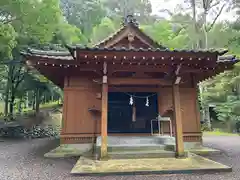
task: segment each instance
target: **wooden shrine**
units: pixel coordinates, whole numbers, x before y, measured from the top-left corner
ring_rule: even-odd
[[[200,122],[200,111],[198,106],[197,83],[231,68],[236,62],[233,57],[222,56],[228,51],[202,50],[171,50],[157,43],[140,30],[138,25],[132,16],[128,16],[120,29],[111,36],[93,47],[84,47],[77,45],[71,46],[67,46],[68,51],[43,51],[31,49],[22,53],[25,57],[28,67],[33,67],[57,85],[63,89],[64,93],[63,116],[63,125],[61,135],[61,143],[67,144],[86,143],[94,143],[97,136],[102,136],[101,153],[101,157],[107,156],[107,136],[150,136],[152,135],[149,129],[149,121],[160,114],[162,116],[171,117],[173,133],[176,139],[176,152],[178,156],[184,155],[184,142],[202,142],[202,136]],[[169,133],[169,129],[167,125],[162,125],[164,133]],[[140,97],[138,102],[134,97]],[[141,94],[145,94],[141,100]],[[157,96],[150,96],[155,93]],[[134,102],[129,103],[129,99]],[[155,97],[154,101],[150,99]]]

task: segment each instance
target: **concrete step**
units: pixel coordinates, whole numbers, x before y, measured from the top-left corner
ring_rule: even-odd
[[[108,152],[116,152],[131,151],[150,151],[161,150],[165,150],[165,145],[155,145],[151,144],[147,145],[146,143],[145,145],[141,144],[143,145],[138,146],[140,145],[129,145],[125,146],[127,145],[120,146],[122,145],[116,146],[114,146],[108,147]]]
[[[141,136],[110,136],[108,137],[107,142],[108,146],[123,145],[129,145],[133,144],[137,145],[148,144],[162,144],[171,143],[175,143],[175,138],[173,137],[167,136],[155,135],[153,136]],[[96,141],[96,145],[99,146],[101,145],[101,137],[99,136]]]
[[[122,145],[108,146],[108,152],[115,152],[132,151],[149,151],[153,150],[153,151],[157,150],[174,151],[175,149],[175,145],[173,144],[169,144],[165,145],[161,144],[144,144],[138,145],[132,144],[130,145]],[[95,146],[94,150],[95,149],[98,153],[98,150],[100,153],[100,146]]]
[[[114,159],[128,159],[145,158],[174,158],[175,156],[175,152],[171,151],[159,150],[151,150],[147,151],[133,151],[115,152],[109,152],[108,154],[109,158]]]

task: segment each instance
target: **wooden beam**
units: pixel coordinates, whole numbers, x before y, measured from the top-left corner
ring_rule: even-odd
[[[113,78],[109,79],[109,85],[161,85],[168,86],[172,84],[172,82],[167,80],[162,79],[144,78],[146,79],[141,78],[137,79],[139,78]]]
[[[107,156],[107,132],[108,114],[108,85],[106,73],[107,73],[107,67],[106,63],[104,63],[104,67],[103,72],[104,73],[102,87],[102,100],[101,123],[101,148],[100,159],[105,159]]]
[[[94,50],[77,49],[78,56],[78,60],[84,58],[86,54],[88,57],[92,56],[92,57],[96,56],[100,59],[104,59],[107,61],[111,61],[112,63],[112,57],[116,55],[117,59],[122,59],[123,56],[125,56],[129,59],[130,59],[134,56],[139,57],[143,57],[150,58],[154,57],[160,61],[164,61],[160,58],[164,57],[166,62],[172,57],[174,57],[174,61],[181,62],[181,57],[186,62],[188,62],[192,64],[194,64],[199,61],[208,62],[207,58],[205,57],[209,57],[210,59],[209,64],[212,60],[216,60],[215,53],[211,52],[182,52],[162,51],[114,51],[104,50],[100,50],[92,51]],[[104,56],[108,56],[105,59]],[[201,60],[197,59],[201,57]]]
[[[184,157],[184,152],[183,135],[182,120],[181,109],[180,102],[180,98],[179,85],[173,85],[173,101],[174,113],[175,123],[175,127],[176,151],[176,156],[179,157]]]
[[[109,86],[109,92],[157,92],[159,91],[159,87],[115,87],[115,86],[113,87]]]
[[[167,65],[163,66],[164,65],[148,65],[150,66],[144,65],[128,65],[130,64],[126,65],[117,64],[113,65],[109,65],[108,68],[109,66],[108,70],[109,68],[109,73],[112,74],[115,72],[120,72],[118,71],[123,72],[170,72],[172,71],[172,67]]]

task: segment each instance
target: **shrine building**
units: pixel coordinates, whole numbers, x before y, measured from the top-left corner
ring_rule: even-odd
[[[204,50],[171,50],[164,46],[157,43],[143,32],[132,16],[128,16],[120,29],[110,36],[92,47],[85,47],[78,45],[67,45],[67,51],[44,51],[32,49],[22,53],[25,58],[28,67],[33,67],[59,87],[61,87],[64,93],[62,129],[60,138],[62,144],[90,144],[99,146],[99,156],[102,158],[108,155],[109,147],[115,141],[114,137],[129,139],[129,142],[133,142],[132,139],[147,138],[170,137],[174,139],[175,146],[174,150],[177,156],[184,156],[185,148],[184,143],[202,143],[201,121],[198,98],[198,83],[206,79],[226,70],[232,69],[236,61],[232,58],[223,55],[228,51]]]

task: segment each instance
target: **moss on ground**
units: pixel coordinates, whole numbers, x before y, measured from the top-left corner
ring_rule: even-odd
[[[239,134],[237,133],[231,133],[219,131],[204,131],[203,134],[205,136],[239,136]]]

